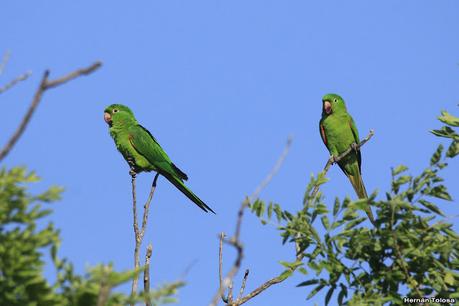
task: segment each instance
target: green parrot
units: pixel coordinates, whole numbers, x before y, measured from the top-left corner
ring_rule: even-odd
[[[334,94],[326,94],[322,100],[322,116],[320,122],[320,134],[323,141],[332,156],[336,158],[350,147],[355,147],[359,142],[359,137],[357,128],[353,119],[347,111],[344,100],[338,95]],[[361,154],[360,150],[353,150],[341,160],[338,163],[339,166],[350,181],[357,195],[360,199],[368,197],[361,175]],[[374,225],[374,218],[370,207],[367,207],[366,211],[370,220]]]
[[[104,120],[109,126],[110,134],[114,140],[116,147],[123,156],[131,168],[130,174],[134,175],[143,171],[156,171],[168,180],[186,196],[200,208],[206,212],[210,211],[216,213],[190,190],[185,185],[183,181],[188,179],[187,175],[174,164],[150,132],[138,123],[132,111],[126,106],[119,104],[114,104],[107,107],[104,111]]]

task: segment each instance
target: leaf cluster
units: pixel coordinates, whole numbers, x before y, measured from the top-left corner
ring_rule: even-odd
[[[52,213],[52,209],[44,207],[60,199],[63,188],[51,187],[45,191],[36,195],[29,193],[30,185],[40,180],[38,176],[22,167],[18,167],[8,170],[0,169],[0,305],[19,306],[62,306],[123,305],[143,301],[148,297],[152,305],[160,305],[176,302],[177,290],[185,284],[181,281],[165,284],[147,294],[141,293],[135,296],[130,296],[120,292],[113,292],[114,288],[131,280],[137,274],[144,270],[116,272],[111,265],[100,265],[90,269],[85,275],[79,275],[74,272],[73,265],[66,259],[60,259],[57,255],[60,242],[59,230],[46,217]],[[44,250],[49,250],[53,262],[57,271],[56,283],[50,284],[43,275],[43,269],[45,265]]]

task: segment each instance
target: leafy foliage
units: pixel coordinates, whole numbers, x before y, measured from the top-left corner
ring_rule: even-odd
[[[126,305],[131,302],[144,301],[146,295],[142,293],[137,296],[128,296],[122,293],[112,292],[113,288],[131,280],[135,274],[143,271],[114,272],[111,265],[100,265],[93,268],[84,276],[76,275],[73,269],[73,265],[65,259],[59,259],[57,253],[60,242],[59,231],[53,227],[53,223],[48,221],[43,227],[38,225],[44,223],[43,218],[51,214],[52,210],[43,206],[60,199],[62,189],[58,187],[52,187],[40,194],[36,195],[30,194],[28,190],[30,184],[40,180],[33,172],[29,172],[24,168],[18,167],[8,171],[4,169],[0,170],[0,305],[19,306],[55,306]],[[181,282],[174,282],[160,287],[150,292],[148,296],[154,306],[176,302],[177,289],[185,284]],[[44,257],[43,252],[46,248],[50,251],[52,260],[58,271],[56,284],[51,284],[43,277]]]
[[[402,304],[402,296],[418,297],[437,296],[444,298],[459,298],[459,237],[438,205],[452,200],[439,174],[441,170],[448,166],[447,162],[459,154],[459,136],[453,128],[459,126],[459,119],[445,112],[438,119],[447,125],[431,133],[452,140],[446,152],[441,144],[431,157],[429,166],[420,174],[416,176],[407,174],[408,167],[402,165],[392,169],[391,190],[385,193],[384,199],[377,199],[377,193],[371,194],[368,199],[353,201],[346,197],[343,201],[335,199],[331,210],[326,205],[320,192],[314,198],[311,194],[314,187],[325,183],[326,179],[322,173],[316,178],[312,177],[306,189],[302,209],[294,213],[282,209],[280,205],[271,203],[267,205],[262,200],[256,200],[251,206],[252,211],[260,218],[263,224],[270,223],[274,213],[279,224],[278,228],[283,242],[293,244],[300,262],[288,263],[280,263],[291,271],[297,270],[304,275],[312,274],[306,280],[300,283],[297,287],[312,287],[307,299],[312,297],[320,291],[326,289],[325,304],[329,304],[334,295],[339,305],[382,305],[386,303]],[[361,212],[369,204],[376,212],[376,227],[372,226]],[[317,228],[323,228],[325,232],[324,236],[319,235]]]

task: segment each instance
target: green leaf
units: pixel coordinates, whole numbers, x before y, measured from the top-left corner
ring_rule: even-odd
[[[440,161],[443,149],[444,148],[443,145],[440,144],[437,149],[435,153],[433,154],[431,158],[430,163],[431,166],[436,164]]]
[[[346,223],[345,230],[349,230],[355,227],[366,220],[368,218],[361,217],[357,219],[352,221],[347,224]]]
[[[452,199],[448,192],[447,191],[446,187],[444,185],[440,185],[438,186],[434,186],[436,187],[432,188],[429,194],[429,195],[442,199],[449,201],[452,201]]]
[[[273,210],[273,203],[270,203],[268,207],[267,213],[268,219],[271,219]]]
[[[336,287],[337,286],[332,286],[328,291],[325,298],[325,304],[326,306],[328,305],[331,298]]]
[[[455,282],[454,275],[452,273],[448,272],[447,271],[444,277],[444,282],[449,285],[452,286],[456,285],[455,284]]]
[[[344,296],[345,297],[347,297],[347,287],[342,284],[340,284],[341,290],[338,296],[338,303],[339,305],[343,305]]]
[[[438,118],[440,121],[451,126],[459,126],[459,118],[452,115],[445,111],[442,111],[440,116]]]
[[[313,285],[319,283],[319,279],[312,279],[302,282],[295,287],[300,287]]]
[[[395,176],[407,170],[409,168],[403,165],[400,165],[398,166],[394,169],[392,169],[392,175]]]
[[[441,129],[437,130],[431,130],[430,132],[435,135],[441,137],[450,138],[454,139],[456,135],[457,135],[453,129],[447,126],[443,126]]]
[[[422,199],[420,199],[419,202],[421,204],[428,209],[433,212],[438,214],[442,216],[444,216],[443,212],[434,204],[426,200]]]
[[[278,204],[275,204],[274,207],[274,211],[276,215],[277,221],[280,222],[281,222],[281,221],[283,217],[282,210]]]
[[[330,226],[328,217],[325,215],[324,214],[321,218],[322,225],[323,225],[326,230],[329,230]]]
[[[333,211],[333,216],[336,216],[338,214],[340,206],[340,202],[338,198],[335,198],[335,201]]]
[[[307,299],[309,299],[316,295],[317,293],[323,289],[324,286],[325,288],[325,283],[321,283],[323,284],[320,284],[311,291],[307,297]]]
[[[459,154],[459,141],[455,140],[454,140],[449,147],[446,153],[446,156],[450,158],[453,158]]]
[[[293,274],[293,270],[288,269],[284,271],[283,271],[279,277],[282,281],[286,279],[292,275]]]

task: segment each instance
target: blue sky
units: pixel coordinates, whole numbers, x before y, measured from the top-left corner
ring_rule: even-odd
[[[298,209],[310,174],[321,170],[328,156],[318,132],[322,96],[330,91],[343,95],[362,135],[374,128],[376,135],[363,149],[363,176],[368,190],[387,190],[390,179],[390,167],[405,163],[415,175],[424,167],[439,142],[428,130],[439,127],[436,117],[443,108],[457,114],[459,70],[459,3],[455,1],[321,1],[316,3],[304,1],[137,1],[128,5],[121,1],[2,1],[0,5],[2,34],[0,53],[10,49],[12,55],[0,84],[27,70],[33,70],[33,77],[0,97],[4,115],[0,123],[0,142],[6,141],[27,108],[44,69],[50,68],[52,78],[101,59],[105,66],[93,74],[46,93],[28,129],[4,164],[8,166],[27,165],[43,177],[42,189],[56,183],[66,188],[62,202],[56,204],[52,219],[62,231],[61,255],[69,258],[82,273],[88,265],[112,261],[118,269],[131,269],[133,248],[130,182],[127,165],[115,148],[103,118],[103,110],[108,104],[121,103],[131,106],[140,122],[152,132],[175,163],[190,176],[188,185],[217,212],[216,216],[203,213],[162,177],[152,207],[145,243],[153,243],[152,280],[154,284],[177,279],[191,263],[195,262],[187,277],[189,283],[180,293],[181,305],[207,305],[218,286],[218,232],[233,233],[237,209],[244,196],[251,193],[276,161],[289,134],[294,138],[292,149],[282,169],[262,195],[263,199],[276,201],[291,210]],[[278,260],[289,260],[293,255],[290,246],[282,247],[275,227],[261,225],[254,216],[246,214],[241,236],[246,245],[246,255],[242,268],[252,270],[246,288],[250,290],[281,271]],[[296,276],[253,299],[249,305],[305,305],[306,290],[294,287],[304,278]],[[355,195],[339,169],[334,168],[329,173],[331,181],[323,188],[330,206],[335,196]],[[444,172],[454,198],[459,197],[457,167],[456,162]],[[145,199],[154,174],[141,174],[138,179],[139,199]],[[225,265],[228,269],[235,252],[225,249]],[[442,206],[450,215],[459,213],[454,203]],[[322,305],[324,293],[312,300]]]

